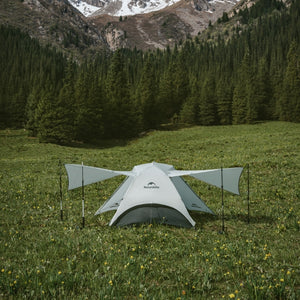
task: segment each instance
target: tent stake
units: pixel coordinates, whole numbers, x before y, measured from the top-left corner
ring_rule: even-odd
[[[248,182],[247,183],[248,188],[247,195],[248,211],[248,225],[250,222],[250,185],[249,170],[249,162],[247,165]]]
[[[84,206],[84,180],[83,165],[83,161],[82,163],[82,228],[84,228],[85,224]]]
[[[62,202],[63,198],[62,193],[62,167],[61,160],[59,160],[60,172],[60,182],[59,180],[60,184],[59,182],[60,188],[60,212],[61,222],[63,219],[63,209]]]

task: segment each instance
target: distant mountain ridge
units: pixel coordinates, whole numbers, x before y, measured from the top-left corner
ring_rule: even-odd
[[[101,49],[107,49],[107,44],[97,27],[92,24],[90,20],[85,17],[69,4],[68,0],[0,0],[0,24],[9,25],[18,28],[27,33],[32,37],[36,38],[43,44],[50,44],[63,51],[75,54],[85,55],[89,52]]]
[[[103,14],[103,10],[98,10],[89,17],[93,22],[101,31],[111,49],[114,50],[118,48],[137,48],[142,50],[159,48],[162,49],[168,46],[173,46],[183,41],[188,37],[194,37],[206,29],[210,23],[214,23],[222,16],[224,12],[230,12],[240,1],[236,0],[230,1],[184,0],[180,0],[174,4],[159,10],[148,13],[126,16],[115,16]]]
[[[129,16],[133,15],[150,13],[156,11],[158,11],[177,3],[182,0],[68,0],[70,4],[80,11],[81,13],[87,17],[92,16],[106,14],[113,16]],[[212,13],[215,11],[214,6],[217,4],[228,4],[232,6],[241,1],[239,0],[194,0],[194,6],[196,10],[202,11],[206,11]]]
[[[230,0],[178,0],[128,0],[122,1],[98,0],[0,0],[0,24],[11,25],[29,33],[33,37],[37,38],[44,43],[49,43],[66,52],[70,52],[79,56],[84,56],[88,53],[95,53],[101,49],[115,50],[119,48],[135,48],[143,50],[158,48],[162,49],[179,43],[189,37],[194,37],[207,28],[210,23],[214,23],[225,12],[229,12],[237,3],[246,1]]]
[[[166,7],[175,4],[181,0],[103,0],[69,0],[69,2],[83,14],[87,17],[93,15],[107,14],[113,16],[128,16],[132,15],[149,13],[151,12],[160,10]]]

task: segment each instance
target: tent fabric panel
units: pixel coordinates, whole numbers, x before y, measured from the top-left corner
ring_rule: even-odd
[[[86,166],[81,165],[77,164],[66,164],[65,167],[66,168],[69,180],[69,186],[68,188],[69,190],[77,188],[82,186],[82,172],[83,174],[83,181],[84,185],[86,185],[94,183],[108,179],[116,176],[123,175],[131,175],[131,172],[125,172],[115,171],[104,169]]]
[[[146,169],[151,168],[154,166],[158,168],[166,174],[171,170],[174,170],[174,167],[172,165],[160,163],[154,162],[151,163],[143,164],[135,166],[132,171],[136,173],[136,175],[138,175],[146,170]]]
[[[110,226],[114,225],[119,226],[126,226],[134,224],[147,223],[145,224],[153,223],[173,225],[178,227],[182,227],[189,228],[193,226],[181,213],[174,209],[169,207],[163,206],[150,206],[146,205],[144,206],[139,206],[134,208],[127,211],[117,219],[114,223],[110,224]]]
[[[128,188],[134,179],[133,177],[127,177],[121,184],[118,188],[113,194],[98,210],[95,214],[96,215],[103,213],[107,211],[115,210],[119,207],[120,203],[123,199],[124,195],[126,192]]]
[[[206,206],[206,205],[201,199],[190,187],[181,177],[172,177],[171,180],[176,188],[181,197],[181,198],[185,205],[188,210],[195,211],[200,211],[209,213],[214,214],[214,212]]]
[[[190,171],[181,171],[173,170],[175,171],[170,171],[168,175],[171,177],[184,176],[188,175],[207,183],[215,186],[221,188],[222,184],[221,175],[221,169],[214,169],[210,170]],[[223,175],[223,189],[233,193],[239,195],[239,181],[243,168],[241,167],[234,168],[226,168],[222,169]]]

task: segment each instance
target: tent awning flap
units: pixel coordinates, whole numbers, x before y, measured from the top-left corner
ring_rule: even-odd
[[[86,185],[94,183],[108,179],[117,176],[121,175],[130,176],[132,175],[132,172],[122,171],[114,171],[100,168],[92,167],[76,164],[66,164],[65,167],[66,168],[69,180],[69,186],[68,188],[69,190],[77,188],[82,186],[82,182]],[[82,173],[83,175],[83,182],[82,179]]]
[[[220,188],[222,187],[222,182],[221,169],[213,169],[211,170],[189,171],[185,171],[173,170],[168,172],[168,177],[184,176],[188,175],[202,181]],[[239,195],[239,181],[243,168],[241,167],[237,167],[233,168],[226,168],[222,169],[223,175],[223,189],[233,193]]]

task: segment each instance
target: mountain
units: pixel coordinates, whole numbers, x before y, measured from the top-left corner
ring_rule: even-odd
[[[92,24],[90,20],[82,15],[77,9],[73,8],[67,0],[0,0],[0,24],[9,25],[16,27],[27,33],[32,37],[36,38],[43,44],[50,44],[66,52],[72,53],[76,55],[84,55],[100,49],[106,49],[107,45],[105,40],[102,36],[100,31]]]
[[[114,16],[127,16],[139,14],[143,14],[151,12],[160,10],[166,7],[175,4],[181,0],[118,0],[108,0],[104,1],[98,0],[69,0],[69,2],[83,14],[87,17],[93,15],[106,14]]]
[[[105,1],[97,0],[99,1],[91,0],[93,1],[86,0],[88,1],[74,0],[68,0],[71,5],[79,11],[85,16],[87,17],[94,13],[94,12],[98,10],[105,5],[106,2]]]
[[[158,48],[162,49],[183,41],[188,37],[196,36],[208,27],[209,23],[213,23],[226,12],[230,11],[240,1],[236,0],[134,0],[87,0],[83,1],[77,0],[0,0],[0,24],[7,24],[21,29],[45,44],[49,43],[68,53],[78,56],[95,53],[101,49],[115,50],[119,48],[135,48],[144,50]]]
[[[195,37],[207,28],[210,23],[214,23],[222,16],[224,12],[230,12],[239,1],[235,0],[231,1],[184,0],[181,0],[176,3],[160,10],[147,13],[119,17],[106,14],[103,14],[109,4],[104,7],[104,9],[100,9],[88,17],[102,33],[111,49],[114,50],[118,48],[137,48],[142,50],[159,48],[162,49],[180,43],[188,37]]]
[[[77,57],[68,57],[51,47],[45,47],[36,39],[31,39],[29,35],[11,26],[0,26],[0,128],[25,127],[42,141],[65,143],[75,140],[85,142],[110,138],[130,138],[148,130],[177,128],[186,124],[193,125],[222,125],[254,123],[266,120],[277,120],[299,122],[300,110],[299,46],[300,36],[300,0],[294,0],[288,4],[274,0],[260,0],[250,7],[250,2],[238,4],[231,13],[225,14],[215,23],[209,25],[207,30],[195,38],[191,38],[176,47],[153,51],[141,51],[126,49],[119,49],[113,52],[99,51],[93,58],[79,61]],[[138,17],[148,16],[148,20],[166,16],[174,18],[160,25],[165,34],[178,28],[178,20],[174,9],[183,3],[178,3],[161,11],[123,18],[104,15],[86,18],[78,13],[67,1],[56,1],[56,6],[51,6],[54,2],[47,1],[48,7],[42,6],[44,20],[39,20],[46,32],[48,21],[51,25],[51,11],[56,10],[52,18],[63,12],[62,20],[68,19],[66,26],[70,24],[72,14],[79,18],[72,30],[83,21],[90,27],[89,31],[98,32],[101,37],[105,37],[97,28],[96,20],[114,18],[117,25],[123,25]],[[10,19],[29,28],[27,21],[21,14],[25,2],[7,1],[6,5],[14,8],[14,19]],[[65,41],[65,51],[75,51],[75,43],[68,45]],[[39,14],[31,14],[34,25]]]

